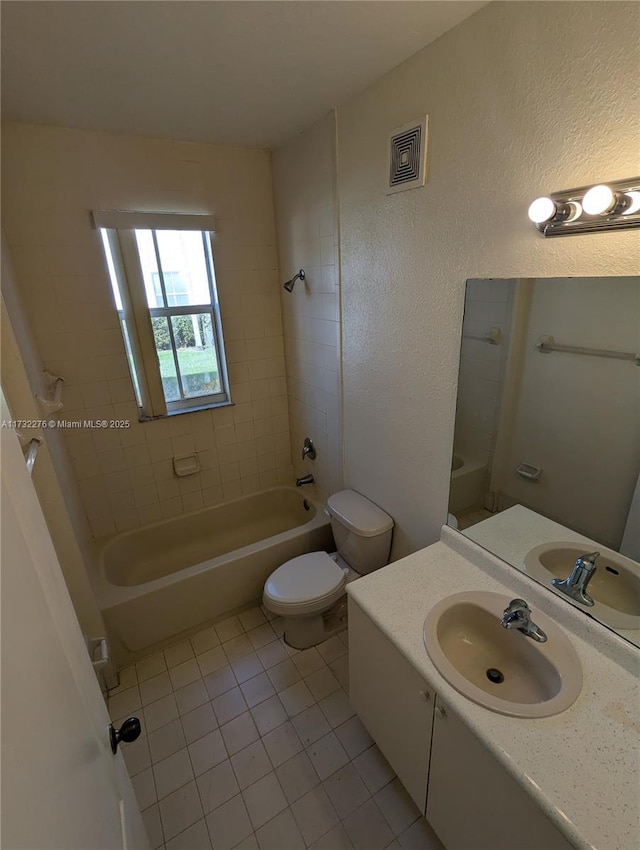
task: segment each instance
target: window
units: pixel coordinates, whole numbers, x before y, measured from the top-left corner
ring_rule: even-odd
[[[94,212],[94,222],[100,229],[116,306],[118,312],[135,390],[142,418],[147,418],[229,403],[228,383],[210,236],[213,223],[210,216],[203,216],[108,212]]]

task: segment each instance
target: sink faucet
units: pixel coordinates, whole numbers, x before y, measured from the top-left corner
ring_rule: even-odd
[[[538,642],[547,642],[547,635],[536,624],[531,621],[531,611],[525,600],[518,598],[512,600],[504,611],[501,621],[501,625],[507,629],[517,629],[527,636]]]
[[[572,599],[588,606],[594,606],[594,600],[586,591],[587,586],[597,569],[595,562],[600,555],[598,551],[590,553],[586,553],[578,557],[571,573],[566,579],[552,579],[551,584]]]
[[[307,484],[313,484],[315,481],[313,474],[308,474],[304,476],[296,479],[296,487],[300,487]]]

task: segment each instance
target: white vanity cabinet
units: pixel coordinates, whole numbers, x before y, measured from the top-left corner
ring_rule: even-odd
[[[448,850],[538,850],[572,850],[572,846],[542,812],[535,803],[463,722],[452,713],[404,656],[354,600],[349,599],[349,639],[350,697],[353,707],[418,807],[422,811]]]
[[[542,812],[522,788],[460,719],[453,715],[438,696],[436,701],[427,798],[426,817],[447,850],[524,850],[573,850],[572,846]]]
[[[402,783],[420,810],[425,811],[427,779],[433,722],[434,692],[391,642],[353,600],[349,600],[349,628],[350,700],[354,709],[399,777]]]

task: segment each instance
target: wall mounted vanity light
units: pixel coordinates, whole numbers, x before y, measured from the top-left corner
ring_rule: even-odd
[[[548,196],[536,199],[529,207],[528,216],[542,234],[546,237],[640,227],[640,178],[631,178],[592,186],[588,186],[552,193]]]

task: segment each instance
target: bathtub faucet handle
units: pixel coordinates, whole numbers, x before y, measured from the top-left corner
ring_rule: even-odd
[[[311,438],[306,436],[303,443],[302,454],[302,461],[307,457],[311,460],[315,460],[316,456],[316,452],[315,447]]]

